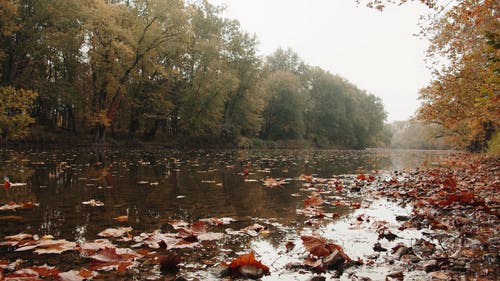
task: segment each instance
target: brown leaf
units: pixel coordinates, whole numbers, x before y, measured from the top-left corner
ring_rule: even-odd
[[[121,222],[126,222],[128,221],[128,217],[127,215],[123,215],[121,216],[120,216],[113,218],[115,220]]]
[[[301,238],[306,249],[309,253],[315,256],[320,257],[328,256],[329,255],[336,250],[338,251],[343,258],[347,261],[352,261],[343,250],[341,246],[330,242],[326,239],[318,235],[314,235],[310,236],[303,235]]]
[[[167,255],[158,257],[159,265],[160,263],[160,268],[161,272],[165,273],[166,272],[178,271],[179,269],[179,264],[182,260],[182,259],[178,254],[174,253],[170,253]]]
[[[98,232],[98,236],[105,237],[118,237],[122,236],[127,233],[132,231],[132,227],[121,227],[117,228],[109,228],[104,230],[99,233]]]

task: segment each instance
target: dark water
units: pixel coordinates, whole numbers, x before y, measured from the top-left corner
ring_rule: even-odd
[[[335,175],[365,173],[375,170],[391,170],[432,164],[434,157],[447,152],[374,150],[358,151],[318,150],[226,150],[222,151],[124,150],[77,149],[70,151],[57,150],[49,151],[6,151],[0,159],[0,176],[7,176],[14,185],[8,190],[0,189],[0,206],[10,202],[35,202],[40,204],[36,208],[0,211],[0,237],[16,234],[21,232],[52,235],[58,238],[76,241],[96,239],[99,232],[108,227],[131,226],[138,232],[151,232],[160,228],[173,219],[181,219],[190,222],[209,217],[231,217],[237,221],[235,228],[246,226],[256,220],[270,220],[284,227],[299,228],[304,225],[297,217],[297,209],[301,208],[306,195],[295,196],[303,183],[296,179],[302,174],[312,174],[316,177],[330,178]],[[267,188],[259,181],[267,177],[284,178],[288,183],[278,188]],[[342,216],[354,211],[348,208],[331,206],[326,212],[337,212]],[[91,199],[104,202],[103,207],[92,207],[81,204]],[[288,233],[283,233],[278,237],[274,237],[264,243],[280,243]],[[128,222],[118,222],[114,218],[128,214]],[[346,195],[345,200],[360,200]]]

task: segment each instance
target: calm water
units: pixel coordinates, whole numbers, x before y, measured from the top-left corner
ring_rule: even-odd
[[[299,190],[303,182],[297,180],[300,174],[309,174],[326,178],[343,174],[356,174],[360,171],[368,173],[374,170],[392,170],[432,164],[434,157],[449,152],[372,150],[362,151],[315,150],[226,150],[222,151],[130,150],[109,150],[79,149],[68,151],[59,150],[45,151],[6,151],[0,162],[0,176],[8,176],[15,185],[8,190],[0,189],[0,206],[10,202],[36,202],[40,205],[32,209],[21,209],[0,211],[0,237],[24,232],[42,235],[47,234],[74,241],[96,239],[99,232],[106,228],[127,225],[139,232],[150,232],[163,227],[172,219],[181,219],[190,222],[209,217],[230,217],[238,221],[230,226],[235,228],[247,226],[257,220],[270,220],[284,227],[299,228],[304,226],[303,219],[298,219],[297,209],[301,207],[307,194],[300,195]],[[284,178],[288,183],[278,188],[267,188],[259,181],[267,177]],[[325,212],[337,212],[342,216],[353,212],[351,208],[330,206]],[[265,241],[265,243],[280,243],[289,233],[285,231]],[[92,207],[81,204],[91,199],[103,201],[104,207]],[[126,222],[118,222],[114,218],[126,215],[130,218]],[[346,194],[345,200],[360,200],[353,195]]]

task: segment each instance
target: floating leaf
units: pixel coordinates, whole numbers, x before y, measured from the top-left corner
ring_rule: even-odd
[[[128,221],[128,217],[127,215],[123,215],[121,216],[120,216],[113,218],[115,220],[121,222],[126,222]]]
[[[66,251],[71,251],[76,250],[76,246],[77,246],[75,242],[71,242],[63,239],[58,239],[60,240],[40,240],[40,241],[37,248],[34,252],[38,254],[58,254],[62,253]]]
[[[90,201],[85,201],[81,203],[85,205],[90,205],[92,207],[97,207],[104,206],[104,203],[98,200],[92,199],[88,200]]]
[[[85,269],[79,270],[81,271],[72,270],[65,272],[59,273],[58,278],[59,276],[59,280],[64,281],[82,281],[89,280],[93,277],[97,275],[96,273]]]
[[[284,184],[286,182],[282,179],[278,180],[274,178],[270,177],[263,180],[263,184],[267,187],[278,187]]]
[[[121,227],[117,228],[109,228],[104,230],[99,233],[98,232],[98,236],[103,237],[118,237],[122,236],[127,233],[132,231],[132,227]]]

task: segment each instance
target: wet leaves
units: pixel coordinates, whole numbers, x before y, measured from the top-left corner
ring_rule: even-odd
[[[181,256],[175,253],[169,253],[169,254],[158,257],[158,261],[160,265],[160,269],[162,273],[173,272],[175,272],[179,270],[179,264],[180,264],[182,260]]]
[[[23,209],[28,209],[33,208],[39,206],[39,203],[28,202],[20,203],[10,202],[1,206],[0,207],[0,211],[10,210]]]
[[[459,280],[460,276],[475,276],[470,280],[496,280],[498,243],[499,181],[497,163],[491,160],[463,161],[452,169],[442,167],[391,172],[381,171],[324,177],[308,173],[292,178],[297,166],[288,162],[287,179],[279,179],[285,169],[264,167],[264,161],[281,161],[277,158],[251,162],[241,177],[237,164],[231,170],[248,189],[248,193],[238,194],[241,190],[233,190],[227,202],[231,205],[234,196],[246,197],[258,191],[260,197],[293,200],[292,211],[281,209],[276,214],[291,215],[295,220],[286,225],[280,218],[261,217],[246,215],[263,206],[270,209],[281,207],[271,200],[260,205],[233,206],[235,211],[245,213],[236,219],[229,217],[210,217],[199,221],[192,218],[188,209],[181,209],[182,215],[169,217],[161,213],[143,213],[135,209],[127,209],[127,223],[134,227],[117,227],[124,224],[108,215],[105,228],[84,228],[80,234],[75,228],[75,242],[25,233],[6,236],[0,243],[2,253],[7,257],[0,261],[0,279],[10,274],[31,274],[29,278],[41,279],[82,280],[96,278],[102,280],[133,276],[154,280],[182,278],[214,279],[210,272],[225,261],[226,275],[232,278],[260,278],[267,273],[284,279],[295,274],[313,274],[319,272],[328,279],[342,275],[353,280],[381,280],[397,280],[418,277],[440,280]],[[117,204],[103,192],[117,191],[102,189],[103,202],[93,199],[76,202],[77,208],[90,214],[91,224],[94,215],[115,207],[114,216],[125,213],[123,205]],[[182,206],[194,209],[205,206],[198,202],[206,189],[212,192],[215,186],[203,184],[201,196],[181,190],[187,196],[182,200],[174,200],[180,193],[172,194],[169,198]],[[80,180],[85,187],[94,191],[103,184],[98,175]],[[15,262],[17,256],[33,260],[39,265],[49,261],[68,261],[69,267],[47,262],[52,266],[34,266],[29,262]],[[134,186],[154,198],[166,181],[153,190],[150,185],[138,185],[134,177]],[[272,172],[273,176],[259,182],[271,188],[264,188],[245,177]],[[404,203],[405,211],[384,210],[385,218],[374,214],[375,210]],[[231,186],[226,181],[209,175],[197,182],[224,181],[224,188]],[[197,168],[198,163],[176,163],[167,173],[176,173],[181,164]],[[202,209],[212,215],[230,215],[207,209]],[[263,261],[258,261],[247,251],[254,251]],[[203,167],[203,175],[208,175],[211,167]],[[286,188],[274,189],[286,183],[291,184]],[[285,266],[290,260],[297,263],[293,266]],[[161,180],[147,178],[149,184]],[[88,208],[98,206],[107,203],[105,208]],[[379,201],[391,203],[386,205],[377,205]],[[145,231],[141,225],[151,223]],[[85,240],[97,236],[105,239]],[[53,231],[55,236],[68,238]],[[173,217],[186,219],[174,221]],[[265,247],[258,246],[269,242]]]

